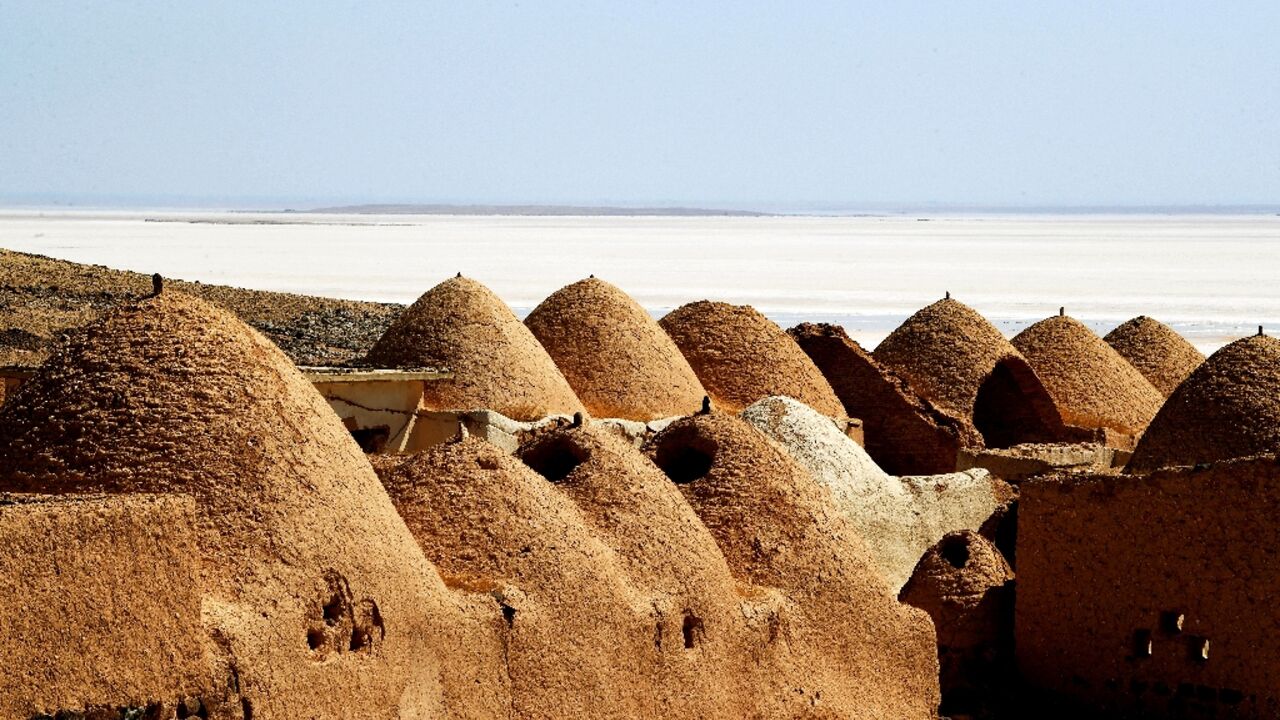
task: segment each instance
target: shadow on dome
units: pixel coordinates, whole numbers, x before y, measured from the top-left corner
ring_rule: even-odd
[[[1061,423],[1054,422],[1056,412],[1051,399],[1035,374],[1025,362],[1015,357],[1006,357],[998,362],[979,387],[974,405],[973,421],[987,448],[1006,448],[1023,443],[1052,441],[1058,434],[1053,429]]]

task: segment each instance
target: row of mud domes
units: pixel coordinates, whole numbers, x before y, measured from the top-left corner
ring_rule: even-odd
[[[790,395],[830,416],[843,416],[843,408],[824,377],[782,330],[751,308],[704,302],[683,306],[658,323],[628,295],[602,280],[590,278],[560,289],[541,303],[522,324],[502,301],[479,282],[458,276],[433,287],[400,316],[368,353],[369,363],[385,366],[442,366],[454,371],[457,380],[432,384],[426,403],[437,409],[487,408],[522,421],[583,411],[595,416],[647,421],[688,414],[699,408],[706,395],[722,410],[737,411],[763,396]]]
[[[0,410],[0,491],[52,494],[175,494],[193,497],[201,574],[200,620],[211,678],[202,702],[219,716],[484,717],[636,716],[929,718],[938,704],[936,650],[928,618],[896,603],[875,557],[817,461],[853,452],[846,469],[865,462],[829,422],[808,466],[780,447],[788,442],[787,399],[755,404],[742,419],[718,412],[676,420],[641,451],[590,425],[537,437],[515,458],[475,439],[442,445],[411,458],[387,460],[379,480],[330,408],[276,347],[222,310],[177,293],[168,292],[112,313],[72,337]],[[1163,452],[1250,454],[1277,449],[1280,343],[1260,335],[1229,345],[1193,372],[1174,392],[1142,442],[1151,442],[1164,419],[1187,434]],[[993,356],[996,369],[975,385],[971,424],[995,432],[985,415],[1003,393],[1039,377],[1021,354]],[[31,677],[74,656],[75,645],[51,625],[23,636],[23,646],[49,647]],[[53,707],[3,704],[40,691],[39,682],[0,692],[0,714],[30,716]],[[911,390],[920,413],[950,418],[942,399],[925,401],[895,370],[896,388]],[[953,565],[943,546],[927,555],[916,576]],[[836,329],[812,326],[793,338],[840,342]],[[970,320],[977,315],[950,299],[928,310]],[[145,691],[130,678],[102,678],[120,694]],[[871,488],[877,469],[867,462],[854,478]],[[919,316],[903,326],[929,347]],[[69,608],[95,606],[68,587]]]
[[[691,413],[707,395],[719,409],[735,412],[766,396],[792,396],[827,416],[862,419],[868,452],[887,472],[903,475],[953,471],[959,448],[1001,448],[1026,443],[1099,442],[1132,452],[1169,397],[1205,359],[1174,330],[1146,316],[1123,323],[1103,338],[1064,313],[1033,324],[1009,341],[978,312],[949,297],[917,312],[869,353],[834,326],[803,324],[787,332],[750,307],[703,300],[681,306],[657,321],[619,288],[594,277],[566,286],[549,296],[521,323],[504,303],[479,282],[458,275],[433,288],[406,310],[367,354],[369,363],[385,366],[446,366],[456,373],[454,380],[430,384],[424,403],[434,409],[490,408],[521,421],[584,411],[592,416],[647,421]],[[1188,415],[1156,423],[1160,429],[1139,454],[1143,467],[1224,454],[1186,448],[1191,435],[1209,443]],[[1265,388],[1238,393],[1238,401],[1268,394]],[[1171,441],[1161,436],[1179,431],[1189,436]],[[1233,394],[1218,390],[1212,393],[1231,403]],[[1251,387],[1258,381],[1246,374],[1239,382]],[[1244,411],[1222,411],[1234,419]]]
[[[526,718],[591,717],[934,718],[939,696],[933,627],[926,614],[897,602],[849,519],[810,473],[744,420],[720,412],[678,419],[642,451],[590,424],[539,437],[516,458],[474,438],[436,446],[416,456],[388,459],[380,479],[333,412],[279,349],[225,311],[177,292],[166,292],[111,313],[72,336],[0,410],[0,492],[185,495],[194,500],[199,565],[201,648],[208,677],[194,705],[210,717],[391,717]],[[150,700],[144,674],[95,678],[90,670],[84,688],[30,682],[0,690],[0,714],[19,717],[54,712],[41,693],[134,707]],[[21,672],[41,678],[76,660],[80,641],[47,626],[22,637],[23,646],[46,648]],[[129,593],[163,592],[163,588],[131,588],[123,575],[111,606],[127,609]],[[685,482],[671,482],[698,453],[715,459]],[[98,603],[66,587],[67,607],[94,613]],[[132,661],[151,670],[175,659],[137,656]],[[58,582],[52,573],[28,582]]]

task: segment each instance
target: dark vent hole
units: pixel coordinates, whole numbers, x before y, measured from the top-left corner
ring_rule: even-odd
[[[704,632],[704,625],[702,620],[690,612],[686,612],[683,619],[682,628],[683,644],[686,649],[693,649],[701,638]]]
[[[1135,630],[1134,639],[1134,653],[1136,657],[1142,658],[1151,657],[1153,653],[1153,644],[1151,630],[1143,629]]]
[[[710,471],[714,462],[712,455],[698,448],[686,444],[673,447],[662,447],[657,454],[656,461],[659,466],[672,481],[678,484],[685,484],[693,482],[707,475]]]
[[[559,482],[564,480],[589,456],[587,452],[566,438],[556,438],[549,441],[535,444],[528,448],[522,455],[522,459],[525,464],[551,482]]]
[[[349,430],[352,436],[364,453],[369,454],[381,453],[390,439],[390,426],[383,425],[369,428],[356,428]]]
[[[328,602],[323,605],[323,618],[326,623],[330,625],[334,625],[338,623],[344,614],[346,604],[344,599],[341,594],[335,593]]]
[[[325,632],[321,629],[313,628],[308,630],[306,637],[308,647],[312,650],[319,650],[325,643]]]
[[[970,559],[970,550],[968,540],[962,538],[950,538],[945,541],[941,548],[941,555],[949,564],[958,569],[963,569],[968,563]]]
[[[365,630],[361,628],[355,628],[352,632],[349,645],[351,651],[359,651],[369,646],[371,641],[369,633]]]

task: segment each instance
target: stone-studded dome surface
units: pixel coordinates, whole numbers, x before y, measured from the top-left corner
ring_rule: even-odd
[[[692,368],[668,335],[641,306],[618,288],[602,280],[590,278],[569,285],[548,296],[524,321],[558,366],[588,411],[595,417],[614,417],[645,421],[688,414],[699,408],[705,392]]]
[[[1052,396],[1064,423],[1083,428],[1107,428],[1132,436],[1140,434],[1159,410],[1164,398],[1137,369],[1082,323],[1068,316],[1058,315],[1042,320],[1026,328],[1013,339],[1013,345],[1025,356]]]
[[[1280,452],[1280,341],[1270,336],[1259,335],[1231,342],[1213,354],[1170,395],[1140,441],[1127,468],[1128,473],[1143,473],[1167,466],[1191,465],[1247,456]]]
[[[1205,360],[1204,355],[1179,334],[1166,325],[1147,316],[1139,316],[1119,325],[1104,337],[1105,341],[1137,369],[1166,397]]]
[[[918,395],[961,422],[962,444],[974,447],[1002,447],[1025,442],[1053,442],[1063,434],[1062,421],[1047,390],[1020,352],[1010,344],[992,324],[969,306],[949,297],[917,311],[878,345],[872,356],[906,380]],[[1005,425],[993,432],[988,425]],[[983,398],[996,398],[986,404]],[[1000,392],[983,392],[991,388]]]
[[[786,593],[797,610],[787,633],[793,646],[805,648],[811,686],[824,687],[822,694],[838,707],[858,708],[857,717],[933,717],[937,705],[936,646],[931,626],[912,610],[896,603],[857,530],[837,508],[829,492],[779,446],[742,419],[717,413],[678,419],[646,443],[645,451],[675,483],[718,543],[736,577],[746,584],[777,588]]]
[[[898,475],[914,475],[948,473],[955,469],[961,433],[957,420],[918,395],[903,378],[878,361],[836,325],[804,323],[787,330],[828,380],[850,416],[862,419],[866,451],[887,472]]]
[[[826,379],[804,352],[786,332],[751,307],[704,300],[684,305],[667,314],[660,323],[687,359],[718,408],[727,412],[737,412],[759,399],[776,395],[790,396],[831,417],[845,417],[845,410]]]
[[[251,706],[263,717],[294,715],[300,702],[317,715],[383,717],[403,714],[496,711],[501,691],[492,672],[501,650],[483,628],[497,610],[473,618],[457,604],[415,544],[362,453],[326,402],[279,349],[224,309],[168,289],[159,295],[115,310],[72,336],[0,410],[0,491],[56,493],[182,493],[196,500],[195,531],[202,560],[203,619],[212,634],[227,641],[218,662],[238,667],[240,694],[227,713]]]
[[[429,408],[441,410],[490,409],[517,420],[534,420],[553,414],[570,414],[584,409],[563,375],[537,340],[502,301],[484,285],[467,277],[453,277],[430,289],[396,319],[368,353],[367,362],[386,367],[444,367],[454,372],[453,380],[427,382],[423,401]]]

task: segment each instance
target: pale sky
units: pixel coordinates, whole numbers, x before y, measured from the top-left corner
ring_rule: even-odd
[[[1080,205],[1280,204],[1280,3],[1274,2],[770,2],[316,2],[0,2],[0,204],[67,201],[275,204],[350,202],[486,202],[664,204],[781,208],[889,204]]]

